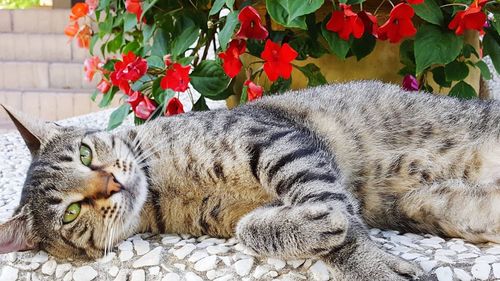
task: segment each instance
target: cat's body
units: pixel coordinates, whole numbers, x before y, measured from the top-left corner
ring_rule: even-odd
[[[367,237],[365,225],[409,231],[418,231],[468,239],[474,242],[500,241],[500,209],[494,206],[500,204],[500,190],[497,182],[500,178],[500,104],[496,102],[464,101],[415,93],[404,93],[397,87],[375,82],[362,82],[321,87],[264,99],[236,109],[184,114],[180,116],[160,119],[110,135],[106,133],[54,128],[51,134],[32,133],[43,141],[32,149],[34,159],[16,217],[4,226],[6,233],[19,227],[23,219],[34,217],[25,228],[46,231],[49,235],[1,244],[20,249],[38,245],[59,256],[98,256],[104,248],[136,232],[205,234],[226,237],[236,234],[243,243],[260,254],[287,257],[320,257],[339,270],[340,277],[352,280],[396,280],[421,274],[413,266],[381,251]],[[55,217],[71,203],[82,202],[82,214],[73,222],[53,227],[40,228],[35,221],[40,211],[28,210],[30,205],[62,205],[52,213]],[[48,185],[40,179],[34,180],[38,168],[41,172],[45,156],[66,165],[80,165],[78,175],[61,175],[57,172],[66,168],[56,165],[42,177],[59,191],[37,192]],[[89,146],[95,156],[87,168],[72,157],[81,144]],[[70,201],[60,194],[76,193]],[[36,195],[53,198],[49,200],[34,199]],[[63,241],[52,237],[62,232]],[[67,253],[72,249],[79,253]]]

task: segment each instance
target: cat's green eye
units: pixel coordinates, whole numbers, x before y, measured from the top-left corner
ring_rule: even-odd
[[[81,204],[78,202],[77,202],[69,205],[64,214],[63,219],[63,223],[69,223],[73,221],[77,218],[80,213],[81,209]]]
[[[92,160],[92,152],[90,148],[86,145],[84,145],[82,144],[80,148],[80,159],[83,165],[88,166],[91,164]]]

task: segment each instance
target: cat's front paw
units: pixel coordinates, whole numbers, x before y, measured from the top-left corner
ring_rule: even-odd
[[[327,258],[339,274],[333,280],[345,280],[366,281],[364,280],[377,281],[381,280],[388,281],[426,280],[423,272],[419,267],[386,252],[378,248],[373,242],[368,240],[361,242],[357,241],[351,245],[347,245],[332,254]]]

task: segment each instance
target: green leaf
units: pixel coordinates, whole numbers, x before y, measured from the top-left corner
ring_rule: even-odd
[[[253,39],[249,39],[248,41],[247,39],[247,47],[248,51],[251,55],[256,57],[260,57],[264,49],[264,45],[263,41]]]
[[[350,46],[349,42],[344,40],[339,37],[337,33],[327,30],[325,26],[323,24],[321,32],[324,38],[327,42],[331,53],[333,53],[338,57],[342,59],[345,59],[348,52],[350,48]]]
[[[286,27],[292,27],[304,29],[308,29],[305,20],[305,15],[312,13],[319,9],[323,4],[325,0],[266,0],[266,7],[268,12],[273,20]]]
[[[468,76],[469,72],[469,69],[467,65],[463,62],[457,61],[453,61],[445,66],[445,72],[446,80],[451,81],[459,81],[464,79]]]
[[[204,111],[209,110],[209,107],[207,106],[205,98],[202,96],[200,96],[200,97],[196,103],[193,106],[192,110],[195,111]]]
[[[187,64],[191,64],[195,57],[193,56],[187,56],[189,57],[179,58],[178,57],[177,62],[184,66],[189,65]]]
[[[451,87],[451,81],[448,81],[446,78],[445,71],[445,67],[441,66],[440,66],[432,69],[433,78],[436,83],[442,87]]]
[[[327,82],[320,70],[319,67],[312,63],[310,63],[305,66],[299,67],[298,68],[308,79],[308,86],[310,87],[317,86],[325,84],[327,84]]]
[[[159,68],[161,69],[165,68],[165,63],[163,59],[163,58],[156,56],[151,56],[147,58],[146,58],[149,67]]]
[[[181,34],[174,37],[174,39],[172,43],[172,54],[175,58],[176,57],[182,54],[198,39],[199,35],[199,28],[193,25],[194,26],[190,26],[183,30]]]
[[[159,0],[151,0],[153,1],[148,2],[150,3],[144,2],[148,4],[147,5],[143,5],[143,11],[140,17],[141,21],[142,20],[147,11],[151,9],[158,1]]]
[[[482,77],[486,80],[489,80],[493,78],[489,68],[487,64],[483,61],[482,60],[477,62],[476,62],[475,66],[479,68],[481,72]]]
[[[224,91],[227,87],[230,81],[230,79],[224,72],[221,65],[217,61],[211,60],[205,60],[200,63],[193,71],[190,76],[191,78],[191,83],[196,90],[203,96],[211,99],[216,97]]]
[[[141,52],[139,52],[140,46],[139,42],[135,41],[132,41],[125,45],[121,52],[125,54],[126,54],[131,51],[137,54]]]
[[[137,24],[137,18],[135,14],[127,13],[126,13],[124,17],[124,32],[127,32],[132,30]]]
[[[431,24],[425,24],[420,27],[417,33],[415,41],[416,74],[419,75],[424,70],[432,65],[439,64],[447,64],[456,59],[462,50],[463,42],[463,37],[456,36],[453,32]]]
[[[245,104],[248,100],[248,86],[243,85],[242,92],[240,98],[239,104],[242,105],[240,104]]]
[[[110,0],[100,0],[99,3],[97,10],[103,10],[109,8],[109,6]]]
[[[149,42],[154,32],[156,26],[154,25],[145,25],[142,27],[143,39],[143,46],[150,45],[150,43]]]
[[[94,54],[94,49],[95,45],[98,40],[99,39],[98,34],[94,34],[91,39],[90,41],[89,48],[89,52],[92,57]],[[104,54],[103,55],[104,57]]]
[[[219,31],[218,37],[219,43],[222,50],[225,51],[229,42],[230,41],[235,29],[238,22],[238,13],[236,12],[230,12],[226,17],[226,21],[224,26],[220,32]]]
[[[118,108],[114,111],[112,113],[108,122],[107,130],[111,130],[121,125],[125,119],[128,115],[130,110],[130,106],[129,103],[125,103]]]
[[[420,4],[412,5],[411,5],[418,16],[424,20],[430,23],[438,25],[443,25],[444,19],[444,17],[441,9],[435,0],[425,0],[425,2]]]
[[[113,17],[109,16],[104,20],[104,21],[99,23],[98,26],[99,32],[98,34],[100,39],[101,39],[106,35],[110,34],[112,32],[113,24]]]
[[[95,89],[93,93],[90,98],[91,98],[91,99],[94,103],[97,97],[100,92],[99,90]]]
[[[493,21],[490,21],[491,23],[495,28],[498,34],[499,32],[500,34],[500,13],[496,12],[498,13],[493,13]]]
[[[219,13],[220,9],[221,10],[225,3],[225,0],[215,0],[212,6],[212,7],[209,12],[209,15],[213,15]]]
[[[452,88],[449,94],[449,96],[456,97],[463,99],[469,99],[476,98],[477,94],[474,88],[467,83],[463,81],[460,81]]]
[[[410,72],[406,74],[411,74],[415,76],[416,72],[414,47],[414,40],[406,40],[401,43],[400,48],[399,54],[400,58],[400,62],[406,67],[408,72]]]
[[[169,37],[163,30],[164,29],[159,28],[155,33],[153,39],[153,44],[151,54],[156,56],[163,57],[167,54],[169,53],[169,47],[168,43]]]
[[[110,41],[106,44],[106,48],[108,53],[116,53],[121,47],[123,43],[123,33],[118,33],[115,37],[115,38]]]
[[[292,78],[286,80],[281,77],[279,77],[271,86],[269,92],[272,93],[282,93],[290,89],[291,84],[292,82]]]
[[[233,11],[234,5],[235,0],[226,0],[226,7],[227,7],[232,11]]]
[[[465,58],[470,58],[473,53],[478,59],[480,57],[476,50],[473,46],[469,44],[465,44],[462,51]]]
[[[109,106],[109,105],[114,97],[114,96],[118,90],[118,87],[113,87],[108,93],[104,94],[98,106],[100,107],[98,108],[103,108]]]
[[[356,57],[358,61],[370,54],[374,49],[376,44],[376,38],[371,34],[366,33],[359,39],[354,39],[351,48],[352,51]]]
[[[486,34],[483,38],[483,46],[485,54],[485,55],[489,55],[495,68],[498,74],[499,72],[500,74],[500,40],[496,39],[500,39],[500,37],[497,32],[490,29],[488,29]]]

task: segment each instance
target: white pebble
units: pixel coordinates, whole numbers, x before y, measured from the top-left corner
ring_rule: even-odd
[[[483,255],[485,256],[481,256],[475,259],[475,263],[483,263],[481,262],[488,263],[492,263],[497,261],[497,258],[495,256],[491,255]]]
[[[130,280],[133,281],[145,281],[145,271],[141,269],[137,270],[132,271],[131,278]]]
[[[48,255],[47,253],[43,251],[39,251],[31,260],[32,262],[43,263],[47,261],[48,259]]]
[[[421,256],[420,254],[414,253],[405,253],[400,257],[406,260],[413,260]]]
[[[153,275],[154,276],[158,275],[160,272],[160,267],[158,266],[152,266],[154,267],[150,267],[148,270],[149,274]]]
[[[63,278],[63,281],[71,281],[73,276],[73,273],[70,271],[66,273]]]
[[[206,271],[214,269],[216,267],[218,259],[217,256],[213,255],[201,259],[201,260],[195,263],[194,268],[195,270],[200,271]]]
[[[150,249],[149,242],[146,241],[141,239],[134,239],[133,242],[134,248],[138,256],[139,255],[143,255],[147,253]]]
[[[105,256],[98,259],[97,262],[100,263],[104,264],[109,262],[113,260],[116,255],[116,253],[115,252],[111,252],[109,253]]]
[[[179,236],[175,235],[167,235],[163,237],[161,241],[163,245],[175,244],[181,240],[181,238]]]
[[[56,261],[52,260],[50,260],[43,264],[42,269],[42,273],[46,275],[52,275],[55,271],[57,265]]]
[[[458,279],[458,280],[463,281],[468,281],[472,280],[472,276],[470,276],[470,274],[463,270],[458,268],[455,268],[454,271],[455,274]]]
[[[283,269],[286,265],[286,262],[280,259],[272,258],[268,258],[267,261],[268,264],[273,265],[275,269],[279,271],[279,270]]]
[[[290,272],[281,276],[283,277],[278,280],[285,281],[292,281],[303,280],[307,280],[307,277],[304,276],[298,273],[292,272]]]
[[[455,262],[450,257],[441,255],[436,255],[434,258],[435,260],[444,262],[450,264],[454,264]]]
[[[462,260],[472,258],[478,257],[478,255],[473,253],[462,253],[464,254],[460,254],[456,257],[460,260]]]
[[[188,261],[193,263],[198,261],[199,260],[208,256],[207,252],[201,250],[199,251],[195,251],[188,259]]]
[[[258,265],[255,269],[253,275],[252,275],[255,279],[259,279],[264,275],[270,271],[270,270],[269,266],[265,265]]]
[[[231,266],[232,262],[231,258],[227,256],[223,256],[221,257],[220,257],[222,261],[223,261],[226,266]]]
[[[450,249],[455,251],[459,253],[460,253],[464,252],[468,250],[469,249],[462,244],[454,244],[450,246]]]
[[[176,250],[172,253],[179,259],[183,259],[188,255],[195,249],[196,249],[196,246],[192,244],[187,244],[185,245],[179,249]]]
[[[500,253],[500,246],[495,246],[491,248],[486,250],[486,253],[495,255],[499,255]]]
[[[295,269],[301,266],[305,261],[304,259],[299,259],[295,260],[287,260],[287,264],[294,268]]]
[[[184,264],[177,263],[173,264],[174,267],[182,271],[184,271],[186,269],[186,265]]]
[[[500,278],[500,263],[495,263],[492,265],[493,269],[493,273],[495,277],[496,278]]]
[[[97,277],[98,273],[90,266],[83,266],[76,269],[73,275],[73,280],[78,281],[88,281],[92,280]]]
[[[66,272],[68,272],[72,268],[71,264],[67,263],[63,264],[58,264],[55,270],[56,278],[62,278]]]
[[[133,246],[132,242],[128,241],[124,241],[122,242],[118,245],[118,249],[122,251],[131,251],[133,250]]]
[[[119,257],[120,261],[122,262],[130,260],[134,255],[132,251],[126,250],[124,250],[120,252]]]
[[[326,265],[323,261],[317,261],[316,263],[309,268],[309,270],[314,279],[318,281],[324,281],[329,280],[329,273],[328,269]]]
[[[420,262],[420,265],[425,272],[428,273],[437,265],[437,261],[433,260],[429,260],[431,261],[424,261]]]
[[[217,245],[215,246],[208,246],[207,248],[207,252],[212,255],[222,254],[223,253],[227,253],[229,250],[229,248],[222,245]]]
[[[15,281],[18,277],[19,270],[16,268],[15,268],[8,266],[4,266],[1,268],[0,279],[0,280],[5,281]]]
[[[10,252],[12,253],[8,253],[6,256],[6,260],[10,262],[15,262],[16,258],[17,260],[17,256],[16,252]]]
[[[489,277],[491,269],[490,265],[487,263],[478,263],[474,265],[473,265],[471,269],[472,275],[477,278],[481,280],[487,280]]]
[[[214,280],[218,276],[216,271],[214,270],[211,270],[207,271],[206,275],[209,280]]]
[[[212,281],[225,281],[236,280],[233,275],[229,274],[215,279]]]
[[[148,266],[152,266],[159,265],[160,263],[161,253],[163,249],[160,245],[154,249],[140,258],[134,262],[132,266],[135,268],[138,268]]]
[[[435,273],[437,277],[438,281],[453,281],[453,273],[450,267],[438,267],[440,268],[436,269]]]
[[[446,249],[438,249],[437,251],[436,249],[435,255],[450,256],[455,256],[457,253],[455,251]]]
[[[192,272],[187,272],[185,275],[185,277],[186,281],[203,281],[203,279],[199,276]]]
[[[162,281],[180,281],[181,279],[179,275],[175,273],[167,273],[162,279]]]
[[[108,271],[108,272],[112,277],[116,277],[119,271],[119,268],[116,266],[112,266]]]
[[[238,261],[234,263],[235,270],[238,275],[243,277],[244,276],[248,275],[252,268],[254,263],[254,259],[252,258],[246,258],[248,259],[243,259]]]
[[[271,271],[264,275],[266,276],[263,277],[267,278],[271,277],[272,278],[277,277],[279,275],[276,271],[272,270],[274,271]]]

